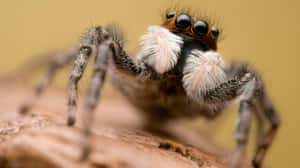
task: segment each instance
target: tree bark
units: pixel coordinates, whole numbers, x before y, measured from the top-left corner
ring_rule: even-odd
[[[143,121],[135,109],[122,99],[104,95],[95,115],[95,122],[92,132],[91,145],[92,152],[87,161],[80,161],[80,142],[81,134],[80,129],[81,125],[80,118],[80,112],[77,116],[78,121],[74,127],[70,127],[66,126],[65,118],[66,106],[65,93],[55,89],[48,90],[34,107],[31,113],[26,116],[22,116],[17,113],[17,109],[20,104],[32,90],[25,87],[14,84],[2,84],[0,86],[0,117],[1,121],[0,126],[0,168],[75,168],[79,167],[96,168],[142,168],[163,167],[182,168],[221,168],[225,167],[226,160],[216,154],[208,154],[217,151],[221,153],[225,153],[223,150],[204,138],[198,138],[198,134],[189,128],[182,127],[174,129],[182,132],[181,137],[186,137],[185,141],[199,139],[199,143],[192,145],[198,147],[193,147],[146,133],[139,128]],[[204,150],[201,150],[201,146],[205,146]]]

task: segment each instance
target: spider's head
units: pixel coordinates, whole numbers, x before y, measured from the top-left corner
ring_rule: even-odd
[[[204,19],[197,19],[200,17],[193,17],[187,12],[167,12],[162,25],[158,26],[150,26],[146,34],[142,36],[142,49],[138,55],[138,60],[152,68],[159,74],[171,74],[175,72],[177,74],[184,74],[184,68],[194,66],[192,67],[198,66],[205,69],[210,69],[203,65],[212,64],[221,65],[219,62],[218,52],[216,55],[217,46],[217,42],[219,35],[219,30],[207,21]],[[193,62],[197,61],[197,65],[191,64]],[[193,61],[188,61],[192,59]]]
[[[171,32],[179,35],[183,37],[192,39],[200,41],[205,47],[208,50],[216,50],[217,48],[217,42],[219,34],[219,30],[214,26],[213,26],[206,21],[196,17],[190,16],[190,14],[186,13],[175,12],[171,11],[172,12],[167,12],[164,20],[162,26],[166,28]]]

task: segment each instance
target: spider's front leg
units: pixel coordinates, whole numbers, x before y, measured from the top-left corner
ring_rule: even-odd
[[[263,109],[263,114],[268,118],[271,123],[271,128],[261,140],[262,144],[259,145],[256,154],[252,163],[255,168],[259,168],[260,167],[266,152],[273,140],[278,128],[280,122],[279,117],[272,104],[265,92],[262,81],[255,71],[250,68],[247,64],[241,63],[232,63],[225,66],[216,52],[202,52],[198,51],[191,54],[187,61],[187,64],[184,69],[184,76],[183,81],[184,87],[189,97],[206,104],[211,105],[213,111],[216,107],[225,105],[236,99],[240,101],[240,106],[239,110],[238,121],[235,139],[236,137],[237,146],[232,158],[230,168],[242,168],[242,160],[244,157],[249,136],[252,115],[258,107]],[[263,129],[260,126],[259,129]]]
[[[93,112],[99,100],[101,92],[104,82],[106,74],[108,62],[108,58],[112,58],[112,52],[110,46],[111,45],[113,45],[111,41],[107,41],[103,43],[98,47],[98,53],[95,59],[92,78],[89,85],[87,93],[87,96],[85,100],[84,109],[82,119],[83,117],[83,135],[81,143],[82,143],[82,154],[81,159],[85,160],[88,156],[90,151],[89,147],[89,143],[90,129],[93,122]]]
[[[242,63],[234,62],[228,67],[230,68],[229,73],[243,73],[247,72],[253,75],[253,79],[250,80],[246,85],[242,87],[241,91],[242,91],[239,97],[240,103],[238,123],[236,131],[236,137],[237,145],[231,164],[231,168],[236,168],[241,167],[240,162],[244,155],[245,155],[246,147],[249,138],[250,126],[253,113],[259,119],[258,113],[261,111],[262,115],[269,121],[271,125],[269,130],[265,134],[263,128],[263,127],[258,125],[258,132],[264,134],[260,137],[257,137],[258,142],[256,152],[252,162],[252,165],[256,168],[261,168],[264,157],[268,149],[272,143],[277,132],[280,124],[280,118],[265,90],[264,85],[262,80],[256,72],[246,64]],[[264,123],[264,120],[260,121]]]
[[[262,93],[258,99],[258,104],[261,108],[264,116],[268,119],[271,124],[270,128],[264,136],[260,137],[259,136],[260,140],[257,142],[260,142],[257,147],[256,153],[252,162],[255,168],[257,168],[261,167],[261,165],[268,149],[272,143],[280,125],[281,121],[280,122],[280,117],[278,113],[275,109],[271,101],[265,92],[265,90],[263,90]],[[257,127],[260,129],[263,129],[259,127]],[[263,132],[263,130],[259,131],[262,132]]]
[[[81,159],[83,160],[87,158],[90,152],[89,144],[90,128],[92,124],[93,112],[99,100],[102,87],[105,80],[105,77],[108,66],[113,66],[117,69],[125,73],[135,76],[139,75],[142,71],[142,68],[135,63],[127,54],[123,48],[123,40],[121,32],[115,25],[110,25],[104,28],[98,27],[90,29],[86,34],[82,40],[80,49],[79,54],[74,64],[73,69],[70,76],[69,91],[69,104],[68,119],[68,125],[73,125],[75,121],[76,102],[77,96],[77,86],[79,81],[82,76],[86,66],[88,59],[91,55],[95,55],[95,59],[93,69],[93,74],[88,89],[84,105],[83,118],[83,135],[81,143],[82,151],[82,155]]]
[[[85,70],[89,58],[93,55],[97,55],[98,51],[99,44],[108,38],[108,33],[101,27],[96,27],[89,29],[85,35],[83,37],[80,43],[80,46],[79,53],[74,63],[73,68],[70,75],[69,82],[69,89],[68,110],[68,115],[67,124],[70,126],[74,125],[75,121],[75,116],[77,108],[77,95],[78,83],[82,76]]]

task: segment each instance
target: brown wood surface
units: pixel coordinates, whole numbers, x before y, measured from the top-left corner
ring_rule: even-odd
[[[52,89],[47,90],[46,94],[42,96],[30,114],[24,117],[17,113],[17,108],[26,97],[33,90],[19,84],[9,83],[0,83],[0,168],[27,168],[36,167],[49,168],[64,167],[69,168],[84,167],[113,168],[122,167],[127,168],[170,167],[174,168],[178,167],[185,168],[185,167],[220,168],[224,167],[226,160],[221,155],[225,153],[222,149],[213,144],[211,141],[200,135],[195,131],[180,124],[174,124],[171,129],[175,132],[180,132],[178,139],[170,140],[152,135],[141,130],[140,128],[143,122],[142,118],[137,111],[122,98],[109,96],[104,95],[102,100],[96,111],[95,118],[95,123],[92,130],[92,153],[88,160],[83,162],[79,160],[80,152],[80,113],[77,115],[78,121],[74,127],[67,127],[65,123],[66,115],[66,95],[64,90]],[[195,147],[188,146],[175,141],[187,142]]]

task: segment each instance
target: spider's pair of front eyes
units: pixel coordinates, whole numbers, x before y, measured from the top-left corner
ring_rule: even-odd
[[[193,30],[194,33],[200,36],[206,35],[207,34],[209,30],[209,26],[208,23],[202,20],[200,20],[196,21],[193,25],[192,24],[191,19],[191,17],[185,14],[178,15],[175,21],[175,26],[180,29],[185,29],[189,27],[192,25],[192,30]],[[211,30],[212,34],[216,37],[217,37],[219,33],[217,29],[214,27],[212,27]],[[166,19],[172,19],[175,15],[175,13],[173,12],[169,12],[166,17],[168,18]]]

